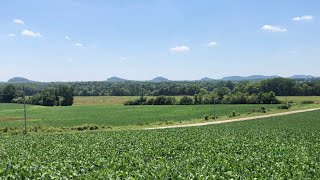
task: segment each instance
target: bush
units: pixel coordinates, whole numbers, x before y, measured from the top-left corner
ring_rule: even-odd
[[[180,100],[180,104],[183,105],[189,105],[193,104],[193,99],[187,96],[183,96]]]
[[[281,105],[276,108],[279,109],[289,109],[291,107],[290,104],[286,105],[286,104],[282,105]]]
[[[173,97],[159,96],[154,99],[155,98],[152,98],[148,100],[144,97],[142,95],[139,99],[126,101],[124,104],[125,105],[174,105],[176,101],[175,97]]]
[[[76,130],[80,131],[87,130],[95,130],[99,129],[99,126],[94,124],[85,124],[87,125],[76,126],[71,128],[71,130]]]
[[[236,113],[234,110],[231,114],[231,115],[228,116],[230,117],[234,117],[242,115],[240,113]]]
[[[210,117],[210,116],[206,114],[205,116],[204,114],[204,120],[208,121]]]
[[[300,103],[302,104],[314,104],[315,102],[311,100],[305,100]]]
[[[124,105],[146,105],[147,103],[147,98],[146,98],[143,96],[142,95],[139,99],[133,100],[129,100],[124,103]]]

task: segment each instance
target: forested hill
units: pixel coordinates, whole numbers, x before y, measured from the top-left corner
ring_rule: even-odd
[[[133,96],[148,95],[153,96],[164,95],[168,96],[181,95],[192,95],[204,92],[212,92],[216,90],[224,91],[224,93],[232,92],[233,93],[238,92],[251,94],[256,93],[274,91],[278,96],[291,95],[291,96],[298,95],[320,95],[320,79],[304,80],[296,80],[288,78],[275,78],[255,82],[243,81],[238,82],[226,81],[182,81],[151,82],[128,81],[122,82],[110,82],[106,81],[86,82],[66,82],[44,83],[37,83],[33,82],[29,83],[22,83],[14,84],[19,90],[25,85],[26,95],[32,95],[41,92],[44,88],[56,87],[62,85],[72,86],[75,90],[75,96]],[[0,84],[0,89],[4,87],[7,83],[3,84]]]

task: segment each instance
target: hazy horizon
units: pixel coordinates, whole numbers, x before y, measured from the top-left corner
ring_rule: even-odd
[[[130,1],[105,0],[90,1],[80,0],[76,1],[70,0],[44,1],[37,0],[23,1],[13,0],[0,3],[0,81],[6,81],[13,77],[24,77],[31,80],[48,82],[55,81],[101,81],[114,76],[132,80],[148,80],[159,76],[174,80],[196,80],[206,77],[214,79],[220,79],[227,76],[274,75],[286,77],[294,75],[307,75],[320,76],[319,68],[320,46],[320,24],[319,18],[320,1],[314,0],[305,1],[279,0],[271,0],[267,2],[249,1],[216,0],[207,2],[174,0]]]
[[[257,76],[267,76],[265,77],[278,76],[284,78],[290,78],[293,76],[299,76],[302,74],[293,74],[295,75],[288,76],[270,75],[251,75],[241,76],[235,75],[227,76],[219,78],[204,77],[197,79],[171,79],[163,76],[151,77],[148,79],[129,79],[117,76],[108,77],[102,80],[77,80],[61,81],[57,80],[49,81],[41,81],[34,79],[30,79],[26,77],[13,77],[7,80],[0,81],[1,82],[6,82],[11,79],[14,78],[25,78],[32,81],[41,82],[73,82],[90,81],[107,81],[109,77],[110,78],[115,78],[113,77],[124,79],[130,81],[149,81],[154,79],[155,78],[165,78],[169,80],[170,81],[197,81],[202,79],[203,78],[209,78],[215,80],[223,80],[223,78],[236,77],[242,77]],[[302,76],[312,76],[314,75],[306,74]],[[320,78],[320,77],[316,76],[313,77],[318,78]]]

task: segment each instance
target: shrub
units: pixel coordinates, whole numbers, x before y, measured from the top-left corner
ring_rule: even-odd
[[[189,105],[193,104],[193,99],[187,96],[183,96],[180,100],[180,104],[183,105]]]
[[[261,107],[260,110],[260,112],[264,113],[268,112],[267,111],[265,107]]]
[[[311,100],[305,100],[300,103],[302,104],[314,104],[315,102]]]
[[[210,117],[210,116],[206,114],[205,116],[204,114],[204,120],[208,121]]]
[[[290,108],[290,104],[286,105],[286,104],[282,105],[281,105],[276,108],[279,109],[289,109]]]

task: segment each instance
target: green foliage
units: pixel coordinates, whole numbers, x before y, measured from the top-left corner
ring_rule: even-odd
[[[207,120],[205,121],[209,120],[210,116],[206,114],[205,116],[204,114],[204,120]]]
[[[193,102],[192,98],[191,98],[187,96],[183,96],[180,100],[180,105],[189,105],[193,104]]]
[[[152,82],[127,81],[125,82],[107,82],[103,81],[99,82],[66,82],[44,83],[40,83],[32,82],[15,84],[16,88],[21,91],[23,86],[25,86],[25,91],[27,96],[32,96],[35,94],[40,93],[47,88],[58,88],[62,86],[68,86],[74,88],[74,96],[138,96],[142,95],[151,96],[184,96],[182,95],[191,96],[198,95],[196,103],[197,104],[201,94],[215,93],[218,103],[227,95],[238,93],[246,93],[250,95],[261,93],[268,93],[272,91],[278,96],[312,96],[320,96],[320,79],[308,80],[296,80],[284,78],[277,78],[253,82],[245,81],[236,82],[226,81],[213,81],[209,82],[199,81],[192,81],[177,82],[173,81],[156,83]],[[0,89],[2,89],[8,84],[0,84]]]
[[[157,96],[154,100],[153,105],[174,105],[176,101],[175,97],[158,96]]]
[[[300,102],[302,103],[300,104],[314,104],[315,102],[311,100],[305,100]]]
[[[74,89],[72,87],[66,86],[60,86],[59,89],[59,97],[60,95],[62,99],[60,103],[62,107],[63,106],[72,106],[74,101],[73,95],[74,97]]]
[[[15,87],[16,86],[14,86],[10,84],[6,85],[0,92],[0,103],[11,103],[14,98],[17,97],[17,91]]]
[[[28,104],[38,105],[49,106],[72,106],[72,105],[74,101],[73,94],[74,96],[74,89],[71,87],[65,86],[61,86],[58,88],[48,88],[44,89],[41,93],[38,93],[29,98],[27,101]]]
[[[138,99],[134,100],[129,100],[124,103],[124,105],[174,105],[176,101],[175,97],[158,96],[156,98],[152,98],[148,99],[146,97],[142,96]]]
[[[0,136],[0,178],[5,179],[320,179],[320,163],[319,159],[320,149],[319,133],[320,129],[320,111],[306,113],[265,119],[261,120],[222,124],[213,126],[150,131],[101,132],[33,135]]]
[[[142,96],[138,99],[134,100],[129,100],[124,103],[124,105],[147,105],[147,99],[146,97]],[[153,105],[153,102],[152,104],[148,104],[149,105]]]
[[[279,109],[290,109],[291,105],[289,104],[284,104],[277,107]]]

